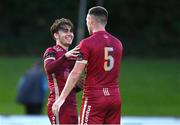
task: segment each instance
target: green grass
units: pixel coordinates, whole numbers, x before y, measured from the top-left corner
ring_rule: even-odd
[[[121,69],[120,84],[121,88],[121,92],[123,100],[122,106],[123,108],[123,115],[148,115],[157,116],[161,115],[166,116],[180,116],[180,60],[140,60],[130,59],[124,61]]]
[[[175,60],[156,59],[152,60],[148,59],[124,59],[121,68],[120,80],[119,78],[122,98],[122,115],[142,115],[147,116],[145,115],[156,116],[180,116],[180,60]],[[15,102],[16,92],[16,86],[20,76],[27,68],[31,66],[32,62],[37,59],[32,57],[26,58],[27,57],[11,58],[2,58],[1,56],[0,61],[0,114],[24,114],[23,107]],[[82,93],[77,94],[78,100],[78,105],[82,104],[81,103],[81,98]],[[46,106],[44,109],[44,114],[46,114]]]
[[[16,89],[17,83],[20,77],[26,70],[26,69],[30,67],[32,63],[37,59],[35,58],[26,58],[28,57],[11,58],[5,57],[7,58],[0,58],[0,100],[1,98],[0,105],[0,114],[22,114],[24,113],[23,106],[16,103]]]

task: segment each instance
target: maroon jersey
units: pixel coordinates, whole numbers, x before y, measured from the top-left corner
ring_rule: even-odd
[[[77,116],[77,112],[76,107],[77,106],[76,99],[76,92],[75,88],[73,89],[67,98],[65,102],[60,110],[60,116],[59,114],[55,117],[51,110],[52,106],[52,105],[59,96],[64,87],[69,74],[72,69],[74,65],[75,61],[74,59],[67,59],[64,54],[67,52],[67,51],[60,46],[58,45],[51,47],[46,50],[43,56],[44,62],[44,66],[46,73],[48,81],[48,85],[50,90],[50,94],[48,100],[48,115],[51,122],[53,124],[56,117],[56,123],[57,125],[60,120],[60,123],[75,123],[77,120],[75,122],[71,122],[69,116],[70,115],[72,115],[72,117],[76,117]],[[71,110],[71,114],[67,115],[63,112],[66,112],[66,110]],[[67,119],[64,119],[65,118]]]
[[[84,94],[86,94],[89,90],[99,88],[117,88],[118,86],[118,79],[120,64],[122,56],[122,52],[123,48],[121,42],[116,38],[111,35],[107,32],[103,31],[98,31],[100,32],[96,32],[91,36],[81,41],[80,46],[80,51],[82,55],[81,63],[87,63],[86,72],[87,70],[86,78],[84,86]],[[106,93],[106,90],[104,90],[106,95],[107,94],[112,94],[110,93]],[[114,94],[116,93],[111,93]]]
[[[81,110],[80,115],[80,123],[83,124],[120,124],[121,99],[118,84],[118,78],[120,65],[122,57],[122,54],[123,48],[120,40],[119,40],[105,31],[99,31],[94,33],[89,37],[85,39],[80,42],[80,51],[81,55],[79,55],[78,60],[79,61],[76,62],[88,64],[86,66],[86,79],[85,79],[83,95]]]

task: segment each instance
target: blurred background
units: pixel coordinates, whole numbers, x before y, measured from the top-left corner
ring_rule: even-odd
[[[89,8],[96,5],[104,6],[109,12],[109,19],[107,27],[107,31],[114,35],[121,40],[124,47],[124,54],[119,78],[122,98],[122,116],[165,116],[180,117],[180,21],[179,17],[180,13],[180,0],[158,0],[154,1],[146,0],[52,0],[0,0],[0,13],[1,17],[0,22],[0,102],[0,115],[20,115],[25,114],[23,106],[16,103],[17,87],[18,82],[22,74],[31,66],[34,61],[41,59],[46,48],[55,44],[55,43],[51,37],[49,29],[55,19],[64,17],[71,19],[74,24],[75,28],[74,30],[75,36],[74,42],[71,48],[78,44],[79,40],[88,36],[87,29],[85,25],[85,16]],[[46,100],[45,98],[43,114],[46,115]],[[80,105],[82,93],[78,94],[79,105]]]

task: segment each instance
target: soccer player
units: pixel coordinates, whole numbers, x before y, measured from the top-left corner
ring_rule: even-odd
[[[55,114],[53,114],[52,110],[52,106],[53,104],[60,94],[65,85],[67,78],[75,63],[75,59],[76,59],[79,48],[80,47],[75,47],[75,48],[69,51],[68,52],[68,47],[70,46],[72,42],[74,37],[73,30],[73,25],[71,21],[68,19],[63,18],[55,20],[50,29],[53,39],[57,42],[55,43],[57,44],[52,47],[47,48],[43,56],[44,62],[44,66],[46,73],[48,81],[48,85],[50,90],[47,107],[48,105],[48,116],[51,123],[52,124],[78,124],[77,104],[76,101],[76,92],[77,88],[74,87],[67,98],[60,111]]]
[[[78,79],[80,75],[86,66],[86,72],[87,72],[83,90],[83,95],[80,116],[80,124],[120,124],[121,108],[121,98],[118,83],[118,76],[120,69],[120,63],[121,63],[123,47],[120,40],[119,40],[105,30],[105,27],[107,23],[108,17],[108,13],[105,8],[100,6],[96,6],[89,9],[86,19],[86,22],[89,33],[91,36],[82,40],[80,43],[80,50],[81,54],[78,59],[66,82],[66,84],[60,96],[57,101],[53,104],[52,111],[55,112],[60,108],[61,110],[61,106],[67,98],[66,98]]]

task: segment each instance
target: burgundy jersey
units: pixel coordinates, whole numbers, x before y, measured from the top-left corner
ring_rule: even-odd
[[[48,85],[50,90],[50,94],[48,100],[48,115],[51,122],[52,123],[54,123],[56,119],[56,124],[60,123],[75,123],[70,121],[71,118],[63,112],[66,112],[66,110],[71,110],[71,116],[74,117],[74,116],[77,117],[77,112],[76,93],[76,89],[74,88],[66,99],[66,100],[61,109],[60,108],[60,113],[59,117],[57,113],[56,118],[54,118],[54,114],[52,112],[52,105],[59,96],[64,87],[69,74],[73,67],[75,62],[75,59],[72,59],[66,58],[64,54],[67,52],[65,49],[58,45],[52,47],[50,47],[46,50],[43,56],[44,62],[44,66],[46,73],[48,81]]]
[[[75,62],[75,60],[67,59],[64,55],[67,51],[60,46],[58,45],[51,47],[46,50],[43,57],[44,59],[44,65],[47,76],[49,88],[50,90],[50,96],[54,98],[55,98],[60,95],[61,92],[64,87],[69,74],[73,67]],[[70,95],[69,97],[68,95],[67,101],[70,101],[70,103],[75,103],[75,91],[73,90]]]
[[[123,49],[121,42],[116,38],[105,31],[99,31],[94,33],[89,37],[85,39],[80,42],[80,54],[77,61],[79,63],[83,63],[87,64],[86,67],[86,77],[84,85],[82,103],[80,115],[80,123],[83,124],[120,124],[121,108],[121,100],[118,83],[118,78],[120,65],[122,57],[122,53]]]
[[[121,42],[116,38],[111,35],[107,32],[103,31],[101,31],[93,33],[93,35],[85,39],[80,42],[80,51],[82,55],[82,56],[79,62],[83,63],[87,63],[86,72],[87,70],[86,78],[84,86],[84,94],[88,94],[88,91],[92,89],[105,88],[117,88],[118,86],[118,79],[119,71],[122,55],[123,48]],[[106,93],[106,90],[104,90],[106,94],[110,94],[111,93]]]

